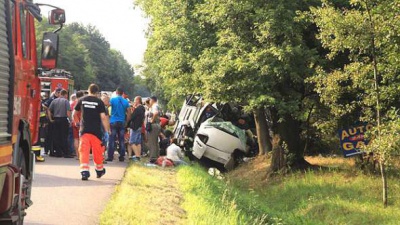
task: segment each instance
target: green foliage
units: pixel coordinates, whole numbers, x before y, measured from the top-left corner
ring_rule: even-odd
[[[65,26],[60,33],[58,68],[62,68],[71,72],[74,77],[75,83],[75,88],[78,90],[86,89],[90,83],[97,83],[103,91],[114,91],[118,86],[123,87],[128,94],[134,94],[134,71],[132,67],[120,52],[110,48],[110,45],[103,35],[99,31],[96,27],[90,25],[86,27],[77,23],[72,23]],[[40,36],[42,33],[54,30],[54,27],[50,26],[46,20],[41,23],[36,23],[36,33]],[[38,53],[41,49],[41,38],[37,38],[38,46]]]
[[[376,124],[375,137],[367,149],[375,153],[379,160],[382,177],[383,191],[383,205],[387,207],[387,182],[385,165],[389,163],[392,154],[399,151],[399,144],[396,140],[398,136],[399,122],[398,116],[392,116],[389,109],[399,107],[398,100],[400,96],[399,61],[399,47],[398,42],[400,38],[399,31],[399,0],[350,0],[350,8],[337,8],[327,0],[325,0],[322,7],[311,9],[317,25],[320,29],[319,38],[325,48],[329,49],[328,58],[332,59],[340,53],[347,52],[350,61],[341,68],[337,68],[331,71],[320,70],[320,74],[313,80],[317,85],[317,90],[323,100],[331,109],[336,116],[343,117],[353,114],[361,120]]]
[[[175,103],[187,94],[200,93],[210,102],[232,102],[241,104],[248,111],[267,108],[274,114],[272,121],[274,125],[287,121],[294,121],[280,127],[294,131],[291,133],[279,129],[275,132],[282,133],[283,139],[291,139],[290,147],[291,151],[296,151],[296,160],[301,158],[304,146],[299,137],[305,126],[308,113],[318,101],[318,96],[314,92],[312,85],[305,83],[305,79],[314,75],[315,67],[319,60],[318,47],[315,37],[316,29],[311,22],[302,19],[299,12],[308,11],[310,6],[318,6],[319,0],[297,1],[299,0],[281,1],[249,0],[241,1],[205,0],[180,1],[162,0],[135,0],[136,4],[140,6],[151,19],[151,23],[148,33],[149,42],[145,57],[145,64],[144,74],[154,92]]]
[[[148,97],[152,95],[147,87],[146,80],[144,79],[140,76],[135,76],[134,79],[133,84],[134,82],[134,92],[132,98],[133,96],[137,96]]]
[[[322,43],[323,47],[329,50],[327,56],[330,61],[344,53],[348,55],[348,63],[343,63],[339,67],[331,69],[320,69],[317,76],[312,79],[316,84],[316,89],[324,103],[330,108],[332,113],[338,117],[358,117],[362,120],[372,122],[375,117],[377,94],[374,87],[373,66],[373,52],[372,39],[375,39],[375,55],[378,59],[377,64],[380,80],[379,78],[380,93],[382,102],[380,110],[384,113],[394,106],[399,107],[398,100],[400,96],[399,61],[399,31],[398,20],[395,15],[399,12],[398,1],[370,0],[363,1],[350,1],[350,8],[338,8],[329,1],[325,1],[322,7],[311,9],[320,32],[318,36]],[[370,9],[370,15],[366,12]]]
[[[380,131],[376,126],[368,135],[371,140],[369,144],[364,147],[365,151],[370,152],[375,152],[377,159],[388,167],[392,161],[392,156],[400,154],[400,138],[399,140],[400,132],[400,118],[396,110],[389,111],[386,119],[380,128]]]
[[[190,1],[186,3],[173,1],[147,0],[139,0],[135,2],[140,5],[152,20],[149,36],[149,44],[145,59],[146,65],[145,76],[168,97],[172,97],[197,92],[202,93],[209,101],[221,101],[238,102],[253,108],[265,105],[278,108],[283,113],[290,113],[297,114],[300,109],[302,100],[309,90],[304,86],[304,79],[313,73],[312,65],[315,60],[315,51],[309,48],[304,41],[303,34],[308,24],[300,23],[295,20],[297,10],[307,10],[307,6],[315,3],[308,1],[267,2],[258,0],[249,0],[240,2],[230,1]]]
[[[377,67],[380,102],[379,109],[384,117],[392,107],[399,107],[398,100],[400,96],[399,61],[399,31],[398,20],[395,15],[399,14],[398,1],[373,0],[351,1],[347,8],[338,7],[329,1],[324,1],[322,7],[312,9],[311,11],[320,32],[318,36],[323,46],[329,50],[327,56],[330,61],[346,53],[349,61],[336,68],[326,69],[319,68],[317,75],[310,80],[316,83],[316,89],[320,96],[323,103],[331,109],[332,114],[338,118],[350,120],[354,122],[358,120],[376,123],[376,105],[378,94],[375,88],[374,71],[374,58],[377,59]]]
[[[151,19],[151,23],[148,38],[148,47],[145,56],[145,62],[146,66],[143,72],[153,93],[158,95],[163,99],[167,99],[178,103],[188,93],[198,92],[202,84],[201,78],[193,75],[193,61],[200,53],[204,45],[208,45],[209,39],[207,36],[211,34],[200,29],[196,29],[197,24],[193,14],[193,10],[195,5],[195,1],[186,2],[182,1],[139,0],[135,3],[140,5]]]

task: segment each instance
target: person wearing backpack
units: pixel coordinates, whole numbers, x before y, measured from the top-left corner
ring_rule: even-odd
[[[141,96],[136,96],[134,100],[133,108],[133,112],[129,121],[128,126],[130,129],[130,134],[129,143],[131,146],[129,154],[131,157],[130,159],[133,161],[140,161],[141,154],[142,136],[142,128],[145,118],[145,108],[142,104],[142,100]],[[133,151],[134,156],[132,156],[132,149]]]

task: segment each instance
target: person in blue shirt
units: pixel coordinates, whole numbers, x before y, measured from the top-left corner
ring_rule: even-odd
[[[108,151],[108,157],[106,161],[110,162],[113,161],[115,148],[115,142],[117,137],[118,137],[120,149],[119,156],[119,161],[123,163],[125,156],[125,143],[124,139],[125,133],[125,126],[128,117],[129,119],[131,113],[129,103],[127,100],[122,97],[123,93],[122,88],[117,88],[116,92],[116,96],[115,96],[110,99],[110,103],[111,109],[110,118],[111,134],[109,138]]]

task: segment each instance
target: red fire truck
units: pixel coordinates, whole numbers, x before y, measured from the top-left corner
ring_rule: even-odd
[[[61,88],[66,90],[69,92],[69,96],[74,93],[74,82],[73,77],[70,72],[63,69],[55,69],[48,71],[44,71],[39,78],[40,78],[41,86],[41,92],[47,94],[47,96],[50,96],[52,92],[54,92],[57,88]]]
[[[37,139],[38,133],[40,98],[40,81],[38,75],[40,73],[37,63],[35,24],[35,19],[41,21],[40,4],[35,4],[30,0],[0,0],[0,224],[22,224],[25,214],[25,209],[32,204],[30,197],[34,162],[30,144]],[[49,14],[49,23],[61,26],[53,32],[43,34],[42,59],[42,68],[51,69],[56,67],[58,51],[58,33],[65,21],[65,11],[54,6],[46,5],[53,8]]]

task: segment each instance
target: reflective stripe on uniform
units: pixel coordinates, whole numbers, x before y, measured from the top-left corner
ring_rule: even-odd
[[[100,165],[94,165],[96,166],[96,170],[103,170],[104,167],[103,164],[98,164]]]
[[[80,168],[83,169],[89,169],[89,167],[90,169],[89,164],[87,164],[83,163],[85,164],[80,164]]]

